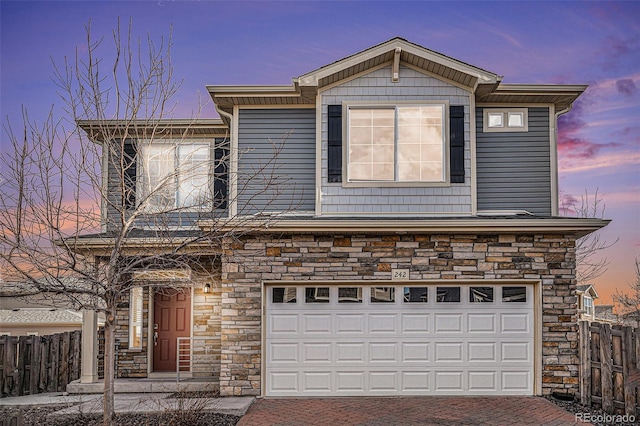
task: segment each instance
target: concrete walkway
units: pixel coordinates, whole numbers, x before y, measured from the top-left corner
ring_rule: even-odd
[[[414,425],[489,425],[493,426],[532,425],[546,425],[555,426],[576,424],[575,416],[542,397],[433,397],[342,398],[258,399],[236,426],[297,425],[325,425],[330,426],[367,425],[374,426],[393,425],[397,426]]]

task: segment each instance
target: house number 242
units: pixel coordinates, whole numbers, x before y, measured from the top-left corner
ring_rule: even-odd
[[[404,280],[409,279],[409,269],[393,269],[392,272],[392,279],[395,280]]]

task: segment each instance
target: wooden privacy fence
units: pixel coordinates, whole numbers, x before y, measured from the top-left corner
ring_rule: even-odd
[[[594,322],[590,324],[586,321],[581,321],[579,325],[580,341],[580,395],[582,404],[588,406],[598,406],[608,414],[621,413],[637,416],[640,411],[640,370],[640,329],[631,327]]]
[[[17,396],[47,392],[65,391],[68,383],[80,377],[81,331],[75,331],[45,336],[0,336],[0,397]]]

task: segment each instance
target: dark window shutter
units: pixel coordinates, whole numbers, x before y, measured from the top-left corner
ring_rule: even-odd
[[[450,179],[451,183],[464,183],[465,179],[464,162],[464,106],[450,106]]]
[[[328,105],[328,182],[342,182],[342,105]]]
[[[136,205],[136,185],[137,171],[136,152],[137,148],[135,142],[131,140],[127,140],[123,146],[123,152],[124,158],[123,165],[124,169],[122,174],[124,178],[124,186],[125,190],[124,199],[124,207],[127,209],[133,209]]]
[[[228,184],[229,176],[228,172],[229,166],[229,140],[216,139],[214,153],[214,208],[226,209],[228,204]]]

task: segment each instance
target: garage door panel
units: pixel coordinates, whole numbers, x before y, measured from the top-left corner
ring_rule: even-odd
[[[369,362],[375,363],[378,362],[385,362],[398,363],[399,361],[398,356],[397,343],[373,343],[369,343]]]
[[[353,343],[336,343],[336,361],[339,363],[358,363],[363,364],[365,361],[365,342],[355,342]]]
[[[268,379],[270,384],[269,388],[271,392],[276,392],[282,394],[295,394],[299,392],[298,381],[298,374],[294,372],[284,371],[272,371],[269,375]]]
[[[498,357],[497,344],[494,342],[468,342],[467,345],[468,356],[468,360],[470,363],[477,362],[498,362]]]
[[[333,387],[332,384],[332,373],[327,371],[306,371],[302,373],[302,384],[304,392],[313,392],[326,393],[331,391]]]
[[[532,351],[530,342],[501,342],[501,350],[502,356],[501,361],[506,362],[531,362],[531,355]]]
[[[462,333],[463,329],[463,313],[449,313],[445,314],[441,313],[435,313],[435,333]]]
[[[358,393],[366,391],[365,382],[366,373],[362,370],[363,371],[338,371],[335,373],[336,377],[336,392],[350,392],[357,391]]]
[[[496,333],[496,327],[497,319],[495,313],[467,313],[467,328],[468,332],[473,334],[490,333]]]
[[[431,373],[427,371],[403,371],[401,376],[402,378],[402,383],[401,390],[405,392],[416,393],[426,393],[431,392],[433,387],[430,383]]]
[[[464,371],[435,371],[435,392],[444,391],[459,391],[459,392],[463,391],[463,385]]]
[[[531,379],[531,375],[530,371],[526,370],[519,371],[502,371],[502,391],[516,391],[521,392],[525,391],[530,388]]]
[[[430,343],[414,342],[403,342],[402,345],[402,354],[401,363],[425,363],[429,362],[430,358],[429,353],[430,347]]]
[[[503,313],[501,316],[501,333],[530,333],[530,315],[527,313]]]
[[[283,363],[287,364],[292,363],[296,363],[299,361],[298,352],[298,343],[271,343],[269,346],[269,361],[272,363]]]
[[[313,314],[302,314],[302,322],[303,326],[302,331],[305,334],[311,334],[330,335],[332,331],[331,324],[332,316],[330,313],[322,314],[315,313]]]
[[[285,335],[289,335],[293,333],[298,334],[298,314],[272,314],[271,319],[269,331],[271,335],[277,335],[281,334]]]
[[[365,331],[365,314],[335,314],[336,326],[336,334],[344,334],[355,333],[361,336]]]
[[[435,345],[435,362],[442,362],[463,361],[463,342],[440,343],[438,341]]]
[[[303,358],[305,362],[323,362],[328,363],[332,361],[332,342],[302,342],[302,348]]]
[[[431,315],[424,313],[417,314],[401,314],[401,332],[404,334],[422,334],[429,333],[430,329],[430,323]]]
[[[527,302],[503,302],[499,284],[486,284],[494,287],[494,299],[490,302],[470,302],[468,288],[461,284],[459,302],[437,302],[435,286],[429,286],[428,302],[408,303],[396,296],[404,294],[403,285],[395,286],[396,301],[392,303],[372,303],[370,297],[373,284],[352,285],[362,289],[361,303],[338,303],[338,287],[331,287],[327,303],[306,303],[304,297],[298,297],[298,302],[276,303],[269,296],[266,301],[265,394],[271,396],[334,395],[353,396],[373,394],[380,395],[421,395],[438,394],[487,395],[494,394],[533,395],[534,324],[532,287],[527,287]],[[297,295],[305,294],[305,285],[297,286]]]
[[[369,391],[374,392],[380,392],[393,393],[397,392],[398,388],[398,371],[374,371],[369,373]]]
[[[468,374],[469,387],[469,391],[476,392],[496,392],[500,389],[497,386],[497,373],[494,371],[469,371]]]
[[[370,314],[368,320],[369,318],[369,330],[368,330],[370,334],[389,334],[397,332],[396,326],[397,318],[397,314],[393,313],[387,314]]]

